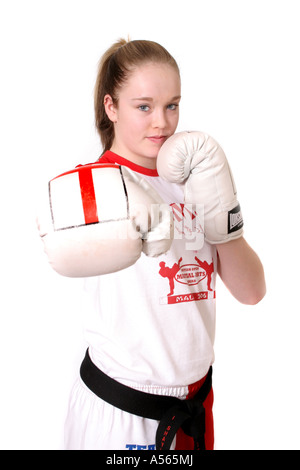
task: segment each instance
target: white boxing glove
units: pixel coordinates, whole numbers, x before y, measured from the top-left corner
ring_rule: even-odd
[[[118,165],[97,163],[78,167],[49,181],[47,200],[37,221],[40,235],[44,244],[44,249],[54,270],[62,275],[70,277],[86,277],[112,273],[133,265],[140,257],[142,252],[149,256],[157,256],[167,251],[171,246],[173,235],[173,219],[168,205],[163,202],[151,185],[129,169]]]
[[[206,240],[212,244],[223,243],[241,237],[243,233],[243,220],[241,211],[238,201],[234,182],[227,159],[221,147],[211,136],[201,132],[194,131],[190,132],[181,132],[173,135],[164,143],[159,152],[157,160],[157,170],[160,176],[166,180],[175,183],[184,183],[185,203],[201,205],[204,211],[204,232]]]

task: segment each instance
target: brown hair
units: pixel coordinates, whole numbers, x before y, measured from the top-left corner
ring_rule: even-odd
[[[179,75],[179,69],[175,60],[164,47],[157,43],[152,41],[142,40],[127,41],[124,39],[120,39],[105,52],[100,61],[95,88],[94,104],[95,112],[95,122],[103,147],[103,152],[111,148],[114,138],[114,125],[108,117],[105,110],[104,103],[104,98],[108,93],[116,106],[118,103],[118,91],[122,85],[128,78],[131,71],[138,66],[148,62],[152,62],[168,64],[174,67]]]

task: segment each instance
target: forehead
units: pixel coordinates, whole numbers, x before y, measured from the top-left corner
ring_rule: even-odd
[[[152,63],[147,63],[134,68],[131,72],[127,80],[122,87],[119,93],[119,96],[123,95],[132,98],[140,96],[149,96],[154,97],[170,95],[173,96],[180,95],[180,90],[181,86],[180,79],[178,72],[174,67],[168,64]]]

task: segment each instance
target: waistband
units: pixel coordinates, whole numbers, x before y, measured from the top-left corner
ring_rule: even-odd
[[[210,368],[202,386],[192,399],[182,400],[175,397],[150,394],[127,386],[116,381],[105,374],[95,366],[90,357],[87,349],[85,357],[81,365],[80,372],[81,378],[88,388],[100,398],[113,406],[131,414],[150,419],[160,421],[156,435],[156,450],[170,449],[171,444],[178,429],[181,427],[186,434],[194,438],[194,446],[195,450],[205,450],[205,445],[204,437],[205,431],[205,410],[203,404],[212,387],[212,367]]]

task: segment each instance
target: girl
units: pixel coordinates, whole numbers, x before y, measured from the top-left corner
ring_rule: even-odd
[[[213,449],[214,439],[212,407],[211,366],[214,360],[215,310],[215,288],[217,271],[231,292],[241,303],[254,304],[260,301],[265,293],[263,268],[259,259],[243,238],[217,245],[204,244],[200,250],[186,249],[185,231],[195,215],[184,207],[183,186],[162,181],[156,170],[156,160],[159,150],[166,139],[175,133],[178,122],[181,87],[179,69],[173,57],[159,44],[149,41],[130,41],[120,40],[105,53],[100,64],[95,91],[95,105],[96,125],[100,135],[104,151],[99,161],[115,163],[128,167],[150,183],[167,203],[171,205],[174,216],[176,236],[169,252],[157,258],[142,257],[132,266],[116,273],[85,279],[85,296],[86,337],[89,348],[81,368],[81,374],[72,391],[65,431],[67,449],[112,449],[116,450],[161,449],[167,448],[185,450],[206,448]]]

